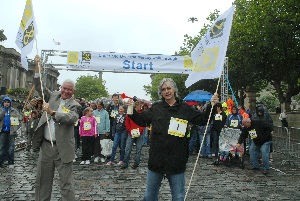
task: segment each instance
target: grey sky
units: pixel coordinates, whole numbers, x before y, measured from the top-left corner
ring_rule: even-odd
[[[171,55],[178,51],[183,42],[183,38],[184,34],[195,35],[198,30],[200,30],[207,17],[214,9],[219,9],[222,13],[231,6],[233,0],[188,0],[184,1],[158,0],[145,1],[141,0],[116,0],[112,1],[92,0],[32,0],[35,17],[38,29],[38,33],[37,37],[39,52],[43,49],[51,49],[75,51],[113,52],[126,53],[138,53],[149,54],[154,53]],[[143,89],[143,85],[147,85],[151,83],[150,75],[140,74],[103,73],[103,78],[106,82],[106,86],[110,94],[117,92],[124,93],[130,96],[136,96],[141,98],[148,99]],[[8,40],[1,44],[8,48],[14,48],[19,51],[15,44],[15,40],[25,6],[26,0],[1,0],[0,24],[0,28],[4,30]],[[89,73],[84,71],[80,72],[60,71],[61,75],[58,79],[61,84],[64,79],[71,79],[75,81],[81,75],[86,75]],[[199,21],[193,24],[187,20],[191,17],[197,17]],[[33,59],[36,52],[35,48],[28,57]],[[53,38],[62,44],[59,46],[54,45]]]

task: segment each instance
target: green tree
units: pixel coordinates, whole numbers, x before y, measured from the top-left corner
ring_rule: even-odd
[[[270,113],[271,112],[275,112],[276,110],[276,106],[277,108],[280,104],[278,100],[275,96],[270,95],[266,95],[261,97],[260,96],[259,101],[264,103],[264,104]]]
[[[0,30],[0,42],[4,42],[3,41],[7,40],[7,38],[4,34],[4,30],[2,30],[4,29]],[[3,47],[1,44],[0,47]]]
[[[0,30],[0,42],[2,42],[6,40],[7,40],[7,38],[4,34],[4,30],[2,30],[4,29]]]
[[[182,99],[190,92],[195,90],[200,89],[208,91],[212,93],[215,92],[215,89],[217,85],[217,81],[215,80],[201,80],[197,82],[191,86],[187,89],[185,86],[185,80],[186,80],[188,76],[187,75],[169,74],[152,74],[151,76],[152,80],[151,84],[143,87],[146,93],[146,95],[150,95],[152,99],[154,101],[159,99],[158,94],[158,87],[159,83],[163,78],[168,77],[173,79],[176,83],[179,91],[179,95]],[[200,29],[199,34],[193,37],[186,34],[184,35],[184,39],[183,46],[181,46],[179,52],[175,52],[175,55],[181,55],[179,56],[189,55],[201,38],[207,31],[212,24],[217,18],[219,15],[219,10],[215,10],[205,19],[209,22],[203,24],[205,25]]]
[[[88,100],[95,100],[95,99],[108,96],[108,92],[105,86],[105,82],[96,75],[92,76],[93,75],[83,75],[78,78],[77,78],[75,86],[76,87],[75,96],[78,97],[82,97]]]
[[[229,56],[229,72],[232,85],[236,91],[247,86],[254,86],[258,89],[265,87],[267,83],[271,83],[275,87],[276,95],[280,102],[290,102],[292,96],[300,93],[300,85],[297,81],[300,76],[300,26],[300,15],[299,11],[300,7],[299,2],[295,1],[279,1],[259,0],[255,1],[243,0],[235,0],[236,8],[231,35],[228,47],[227,55]]]

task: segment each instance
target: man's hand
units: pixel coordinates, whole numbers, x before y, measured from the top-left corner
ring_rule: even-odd
[[[106,133],[106,137],[110,136],[109,135],[109,133]]]
[[[35,59],[36,68],[35,69],[35,73],[38,73],[42,71],[42,68],[40,63],[40,59],[39,55],[36,55],[34,61]]]
[[[43,105],[43,111],[48,112],[46,113],[52,115],[54,111],[50,109],[49,103],[44,102]]]
[[[212,97],[210,101],[212,105],[214,105],[219,102],[218,94],[216,92]]]

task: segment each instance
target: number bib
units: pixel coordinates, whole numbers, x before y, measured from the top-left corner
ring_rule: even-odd
[[[231,122],[230,126],[233,127],[238,127],[238,120],[231,120]]]
[[[78,126],[78,122],[77,120],[74,124],[74,126]]]
[[[255,130],[256,129],[249,131],[249,136],[250,134],[251,139],[253,139],[257,138],[257,134]]]
[[[219,120],[222,121],[222,115],[218,114],[215,115],[215,120]]]
[[[96,121],[99,125],[100,123],[100,116],[95,116]]]
[[[180,137],[185,137],[185,135],[187,127],[188,121],[186,120],[181,119],[177,118],[171,117],[170,123],[169,125],[168,134]]]
[[[84,129],[85,130],[91,130],[91,123],[89,122],[84,122],[84,127],[83,125]]]
[[[136,129],[132,129],[131,132],[132,138],[136,138],[140,136],[140,132],[138,128]]]
[[[118,110],[112,110],[111,115],[110,116],[114,118],[115,118],[118,113]]]
[[[33,126],[34,122],[31,122],[31,128],[33,128]]]
[[[18,126],[19,124],[19,122],[18,117],[11,116],[10,119],[11,125],[14,126]]]
[[[69,113],[71,111],[64,106],[61,106],[62,112],[65,113]]]

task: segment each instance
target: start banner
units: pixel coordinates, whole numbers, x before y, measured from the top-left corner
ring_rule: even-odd
[[[67,62],[66,67],[75,69],[100,71],[119,72],[149,73],[166,73],[185,74],[189,74],[193,67],[193,62],[190,56],[179,56],[157,55],[151,54],[147,55],[139,54],[131,53],[133,54],[123,53],[106,53],[98,52],[76,51],[68,51],[67,58]]]

